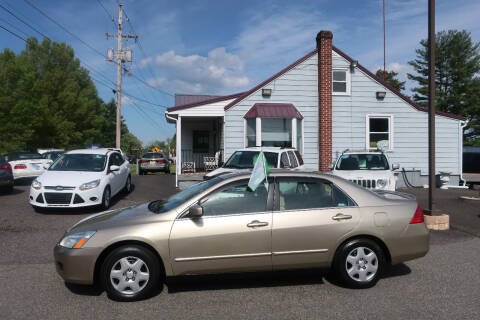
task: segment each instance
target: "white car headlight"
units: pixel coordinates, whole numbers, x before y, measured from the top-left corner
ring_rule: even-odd
[[[80,185],[79,189],[83,191],[95,188],[96,187],[100,184],[101,180],[99,179]]]
[[[62,239],[59,244],[60,246],[68,248],[80,248],[94,235],[96,231],[87,231],[85,232],[80,232],[73,234],[67,236]]]
[[[379,179],[378,178],[377,183],[378,188],[381,188],[382,189],[386,187],[387,185],[387,180],[385,179]]]
[[[36,178],[32,183],[31,187],[37,190],[40,190],[42,186],[42,185]]]

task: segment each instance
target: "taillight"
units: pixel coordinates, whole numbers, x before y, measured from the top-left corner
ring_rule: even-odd
[[[11,168],[10,164],[3,164],[5,165],[0,165],[0,170],[5,170],[10,171],[11,169]]]
[[[25,169],[28,167],[24,164],[18,164],[14,166],[14,169]]]
[[[410,224],[423,223],[424,223],[424,214],[420,206],[418,205],[416,210],[410,222]]]
[[[164,163],[167,161],[164,159],[160,159],[162,160],[157,160],[157,162]]]
[[[147,162],[147,160],[139,160],[139,163],[143,163]]]

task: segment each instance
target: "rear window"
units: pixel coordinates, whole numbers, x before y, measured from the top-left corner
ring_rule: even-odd
[[[254,162],[259,154],[259,151],[236,151],[227,161],[224,166],[226,168],[243,169],[254,168]],[[277,168],[278,154],[273,152],[264,152],[265,157],[270,168]]]
[[[161,153],[148,153],[144,154],[142,158],[149,159],[159,159],[164,158],[164,155]]]
[[[0,156],[0,164],[5,164],[6,162],[5,158],[1,155]]]
[[[9,161],[23,160],[36,159],[42,159],[42,155],[38,153],[21,153],[19,154],[10,154],[8,157]]]

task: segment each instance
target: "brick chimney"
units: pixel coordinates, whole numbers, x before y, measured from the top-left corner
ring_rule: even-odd
[[[318,114],[319,128],[318,134],[319,164],[319,171],[329,171],[328,167],[332,160],[332,41],[333,35],[331,31],[320,31],[317,35],[316,40],[318,52],[318,106],[319,110]]]

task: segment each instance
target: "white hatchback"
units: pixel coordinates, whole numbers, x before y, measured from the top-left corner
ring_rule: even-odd
[[[33,181],[30,190],[29,202],[34,208],[59,207],[80,207],[100,205],[104,210],[110,206],[111,198],[123,190],[130,193],[131,187],[130,165],[118,151],[113,149],[85,149],[67,152],[56,160],[44,173]]]

